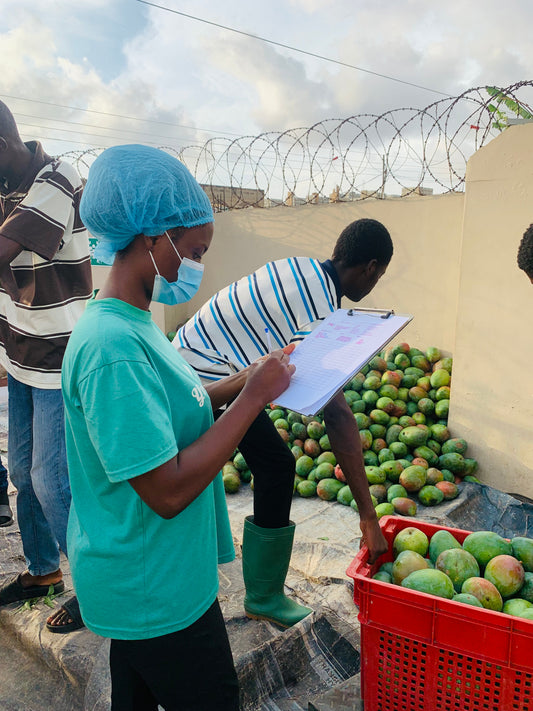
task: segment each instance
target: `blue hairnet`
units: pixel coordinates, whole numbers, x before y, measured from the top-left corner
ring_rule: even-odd
[[[165,151],[142,145],[122,145],[106,149],[91,165],[80,205],[80,218],[92,235],[99,240],[94,255],[98,260],[111,265],[116,252],[124,248],[138,235],[157,236],[169,229],[181,226],[188,228],[213,222],[213,211],[207,195],[184,165]]]

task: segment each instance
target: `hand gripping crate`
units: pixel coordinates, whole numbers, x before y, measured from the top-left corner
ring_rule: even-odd
[[[389,551],[372,566],[368,565],[368,549],[363,546],[346,571],[354,581],[354,600],[359,609],[359,620],[361,624],[361,669],[362,695],[365,711],[533,711],[533,621],[527,620],[418,592],[372,579],[382,563],[393,560],[392,545],[395,535],[403,528],[414,526],[424,531],[429,538],[438,530],[448,530],[461,542],[471,532],[431,524],[403,517],[388,516],[380,519],[380,525],[389,545]]]

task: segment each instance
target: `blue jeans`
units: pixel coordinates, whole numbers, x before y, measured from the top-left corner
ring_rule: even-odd
[[[8,467],[11,480],[17,491],[17,514],[27,566],[31,575],[45,575],[58,570],[60,563],[59,548],[66,554],[66,531],[71,498],[66,457],[63,399],[61,389],[42,389],[23,384],[8,374]]]
[[[7,493],[8,484],[7,471],[0,458],[0,495]]]

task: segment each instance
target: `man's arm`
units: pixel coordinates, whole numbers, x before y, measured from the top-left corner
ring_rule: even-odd
[[[7,293],[14,302],[19,301],[19,291],[10,265],[13,260],[23,251],[23,247],[16,242],[4,236],[0,233],[0,285]]]
[[[59,249],[65,236],[65,231],[73,212],[75,197],[81,187],[81,181],[74,168],[67,164],[60,162],[56,164],[47,164],[37,175],[32,185],[23,199],[11,212],[0,227],[0,284],[14,301],[19,301],[20,295],[10,265],[13,260],[24,250],[32,251],[45,260],[51,260]]]
[[[249,371],[249,367],[236,373],[204,386],[208,394],[211,401],[213,411],[230,402],[238,396],[245,384]],[[290,344],[281,349],[286,355],[291,355],[296,345]],[[258,359],[259,362],[267,359],[270,355],[265,355]]]
[[[345,400],[342,390],[324,409],[324,420],[332,450],[341,468],[359,509],[360,523],[362,534],[362,540],[369,548],[369,562],[373,563],[377,558],[388,550],[388,544],[381,531],[371,499],[365,470],[360,437],[357,424],[352,413]]]
[[[70,239],[73,235],[66,228],[72,224],[73,215],[77,218],[77,203],[81,188],[81,181],[73,166],[61,161],[45,165],[37,175],[25,196],[8,215],[0,228],[0,235],[20,245],[21,250],[33,251],[44,260],[49,261],[54,257],[66,239]]]

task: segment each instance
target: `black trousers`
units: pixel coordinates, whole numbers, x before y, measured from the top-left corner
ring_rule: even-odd
[[[210,709],[221,711],[239,711],[239,695],[238,682],[225,626],[218,602],[216,601],[202,617],[186,629],[166,635],[146,640],[111,640],[110,657],[112,692],[112,711],[157,711],[159,704],[167,711],[206,711]]]
[[[294,486],[295,468],[295,460],[293,454],[279,435],[274,424],[264,409],[253,422],[239,445],[239,449],[243,455],[254,477],[254,523],[260,527],[277,528],[288,526]],[[215,420],[223,413],[220,409],[215,414]]]

